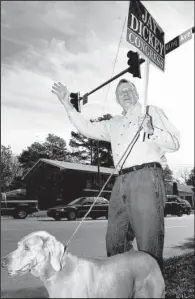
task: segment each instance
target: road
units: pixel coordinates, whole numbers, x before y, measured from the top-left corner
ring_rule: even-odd
[[[9,253],[16,248],[17,243],[22,237],[31,232],[38,230],[45,230],[52,234],[60,241],[65,244],[78,224],[78,221],[71,222],[65,221],[67,220],[57,222],[48,218],[43,220],[37,219],[15,220],[1,219],[1,257]],[[98,257],[100,258],[106,256],[105,239],[107,224],[107,220],[96,220],[94,221],[89,219],[84,222],[69,245],[69,251],[79,256],[90,257]],[[165,218],[165,237],[164,258],[170,257],[194,250],[194,214],[188,215],[190,216],[185,215],[181,217],[169,217]],[[30,274],[20,277],[9,277],[6,271],[2,268],[1,275],[1,290],[2,298],[44,298],[48,296],[42,283],[39,279]]]

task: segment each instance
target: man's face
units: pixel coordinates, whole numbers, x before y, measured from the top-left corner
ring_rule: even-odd
[[[131,83],[128,83],[124,82],[126,83],[121,83],[117,89],[116,93],[118,100],[119,104],[121,105],[125,112],[127,112],[132,106],[136,104],[137,100],[137,97],[135,92],[134,87]]]

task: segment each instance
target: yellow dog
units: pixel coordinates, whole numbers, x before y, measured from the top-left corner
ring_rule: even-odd
[[[132,251],[106,258],[102,260],[82,258],[73,255],[66,250],[64,246],[51,235],[44,231],[38,231],[25,236],[18,244],[18,248],[2,259],[1,266],[8,269],[9,275],[23,275],[30,272],[35,276],[40,277],[48,291],[50,298],[165,298],[165,284],[159,267],[156,261],[149,254],[139,251]]]

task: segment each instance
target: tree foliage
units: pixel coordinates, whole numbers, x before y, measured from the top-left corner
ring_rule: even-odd
[[[166,181],[173,181],[173,173],[167,164],[166,166],[163,170],[163,179]]]
[[[186,183],[188,183],[186,184],[193,187],[193,189],[194,193],[195,191],[195,166],[191,171],[189,175],[189,177]]]
[[[48,134],[44,143],[36,142],[35,142],[26,148],[28,149],[23,150],[21,154],[19,155],[18,159],[20,163],[23,168],[25,173],[41,158],[52,159],[56,160],[63,161],[69,160],[69,157],[68,152],[66,147],[66,143],[64,139],[60,137],[53,134]]]
[[[70,155],[73,162],[90,163],[92,166],[93,162],[93,157],[94,151],[95,141],[84,136],[78,132],[71,131],[71,138],[69,144],[71,151]]]
[[[48,134],[48,136],[43,144],[43,146],[45,150],[45,152],[48,157],[48,159],[52,159],[62,161],[66,160],[68,152],[67,151],[66,145],[66,141],[62,138],[56,135],[52,134]]]
[[[17,157],[13,155],[12,151],[10,146],[7,147],[3,145],[1,147],[1,187],[2,191],[6,191],[9,190],[10,186],[13,181],[17,176],[21,175],[21,170],[19,162]]]
[[[186,184],[188,180],[190,175],[190,171],[187,169],[183,169],[181,173],[181,177],[184,181]]]
[[[74,162],[90,163],[92,165],[98,165],[98,153],[99,155],[99,161],[100,165],[106,167],[110,167],[114,165],[111,150],[111,144],[108,142],[103,141],[99,141],[92,139],[90,139],[77,132],[72,131],[71,134],[72,139],[71,137],[69,144],[72,153],[70,154]],[[113,117],[109,114],[107,114],[102,116],[97,119],[91,120],[91,122],[98,122],[111,119]]]
[[[113,167],[114,165],[113,160],[111,147],[111,143],[110,142],[102,141],[96,141],[96,150],[94,154],[93,164],[96,165],[98,165],[98,152],[99,152],[99,158],[100,166],[109,167]],[[109,114],[105,114],[107,115],[103,115],[103,117],[99,117],[99,118],[92,121],[96,122],[100,122],[105,120],[109,120],[113,117]],[[98,147],[99,147],[99,151],[98,151]]]

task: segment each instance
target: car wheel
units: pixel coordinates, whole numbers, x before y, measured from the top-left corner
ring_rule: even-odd
[[[55,221],[60,221],[61,219],[61,217],[60,216],[56,216],[54,217],[53,217]]]
[[[27,216],[27,212],[26,211],[21,209],[22,210],[16,210],[14,216],[15,219],[25,219]]]
[[[187,215],[190,215],[191,213],[191,211],[187,211]]]
[[[76,218],[76,212],[74,211],[70,211],[68,214],[68,220],[71,221],[75,220]]]
[[[94,220],[98,219],[96,218],[98,217],[92,216],[90,217]]]
[[[178,218],[179,217],[183,216],[183,213],[181,211],[177,213]]]

